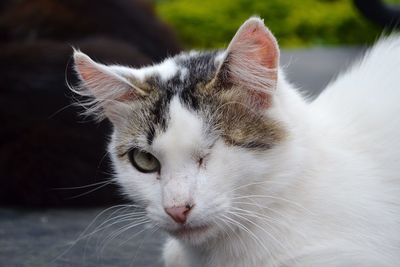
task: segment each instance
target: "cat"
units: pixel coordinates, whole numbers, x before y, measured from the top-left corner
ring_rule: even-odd
[[[211,266],[215,267],[352,266],[398,266],[400,259],[400,107],[400,38],[393,35],[382,39],[356,64],[332,83],[313,101],[304,97],[285,79],[285,75],[279,64],[280,51],[276,39],[259,17],[251,17],[239,28],[226,50],[181,53],[158,64],[137,69],[116,65],[98,64],[77,49],[74,53],[75,68],[82,83],[76,91],[88,100],[81,103],[86,108],[85,112],[99,119],[108,118],[114,126],[109,148],[117,179],[124,193],[142,205],[153,224],[170,234],[162,252],[167,267],[189,267]]]

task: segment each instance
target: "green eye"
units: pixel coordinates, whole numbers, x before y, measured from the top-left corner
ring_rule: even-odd
[[[134,148],[128,152],[128,156],[131,163],[138,171],[145,173],[159,172],[161,167],[161,166],[158,160],[152,154],[142,151],[138,149]]]

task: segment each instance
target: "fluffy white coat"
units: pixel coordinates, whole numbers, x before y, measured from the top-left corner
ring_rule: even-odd
[[[266,164],[275,166],[276,170],[270,170],[265,180],[258,180],[246,188],[249,195],[258,196],[252,199],[255,205],[247,205],[248,217],[252,222],[223,238],[197,246],[192,246],[173,239],[169,240],[165,247],[164,256],[168,267],[207,266],[249,266],[305,266],[310,267],[331,266],[398,266],[400,262],[400,68],[400,37],[392,36],[381,40],[357,63],[332,83],[313,102],[308,102],[289,84],[285,82],[281,72],[271,112],[287,125],[290,130],[290,139],[278,149],[265,155]],[[264,196],[274,197],[276,201],[268,208],[269,198]],[[275,177],[271,180],[272,173],[278,174],[279,179]],[[278,185],[287,183],[283,191]],[[275,190],[281,193],[274,195]]]
[[[168,110],[169,120],[165,131],[157,133],[151,145],[142,145],[142,149],[156,157],[161,165],[161,173],[142,173],[132,167],[128,160],[121,160],[117,151],[121,144],[121,136],[134,126],[123,120],[129,115],[129,103],[122,103],[115,120],[117,98],[126,99],[126,92],[137,88],[129,83],[135,79],[141,81],[157,72],[165,82],[180,70],[181,80],[190,74],[179,69],[172,58],[161,64],[137,70],[118,66],[106,66],[95,63],[80,52],[75,52],[75,61],[81,78],[95,99],[91,103],[102,105],[115,127],[109,148],[118,180],[126,194],[142,204],[153,223],[173,235],[166,243],[163,254],[167,267],[274,267],[297,266],[311,267],[378,266],[399,266],[400,258],[400,37],[392,36],[381,40],[356,64],[327,87],[320,96],[310,102],[286,81],[283,72],[274,68],[279,58],[276,41],[260,19],[252,18],[240,30],[227,50],[236,54],[231,63],[237,65],[232,73],[239,82],[250,83],[250,87],[255,90],[260,86],[275,87],[270,91],[264,115],[282,125],[286,132],[286,137],[281,143],[263,152],[226,144],[217,136],[208,136],[207,121],[196,112],[187,108],[177,96],[172,99]],[[191,203],[193,207],[184,226],[178,224],[165,212],[165,208],[180,206]],[[216,58],[216,64],[222,64],[228,53],[220,53]],[[181,234],[177,234],[184,227],[203,230],[191,230]],[[270,70],[267,78],[259,77],[265,70]],[[125,146],[132,142],[124,137]],[[253,68],[258,64],[265,64],[258,69]],[[267,56],[263,62],[258,55]],[[146,135],[139,138],[145,143]],[[192,53],[186,57],[197,56]],[[255,66],[252,61],[259,60]],[[107,90],[114,87],[119,90]]]

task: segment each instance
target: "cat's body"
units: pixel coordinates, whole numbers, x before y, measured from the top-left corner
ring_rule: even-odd
[[[398,99],[400,99],[400,38],[393,37],[380,41],[361,62],[332,84],[314,101],[308,102],[286,81],[278,66],[279,52],[274,38],[258,19],[253,18],[243,25],[225,52],[184,54],[166,61],[161,65],[139,70],[98,65],[79,52],[75,54],[76,65],[84,84],[96,98],[90,111],[97,111],[100,107],[115,126],[110,148],[118,178],[126,194],[141,201],[153,222],[175,236],[165,245],[164,256],[167,267],[189,267],[211,266],[215,267],[324,266],[397,266],[400,260],[400,124]],[[112,93],[102,89],[113,87]]]
[[[250,226],[254,234],[262,240],[268,240],[265,245],[277,259],[275,263],[265,250],[260,248],[253,236],[243,231],[226,239],[218,240],[216,244],[206,244],[205,253],[202,249],[179,245],[176,240],[171,240],[165,251],[167,258],[174,254],[190,255],[184,265],[173,262],[167,266],[296,266],[391,266],[396,266],[400,261],[400,117],[400,85],[400,38],[392,37],[379,43],[357,64],[333,83],[316,99],[309,103],[288,84],[278,86],[278,90],[285,90],[277,97],[281,100],[282,109],[287,111],[287,122],[292,128],[292,142],[287,149],[293,150],[293,158],[288,175],[297,177],[297,182],[283,193],[276,196],[285,199],[270,207],[280,212],[265,210],[262,215],[270,217],[266,222],[256,222],[262,227]],[[253,195],[270,195],[270,191],[256,183],[248,192]],[[265,205],[266,201],[260,196],[260,205]],[[256,207],[253,214],[261,216]],[[240,239],[247,245],[244,251]]]

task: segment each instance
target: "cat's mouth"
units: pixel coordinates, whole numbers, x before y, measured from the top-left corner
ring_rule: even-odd
[[[184,225],[183,226],[175,230],[173,230],[167,231],[171,234],[179,238],[184,238],[189,236],[198,235],[205,233],[210,227],[209,225],[194,226],[190,226]]]

